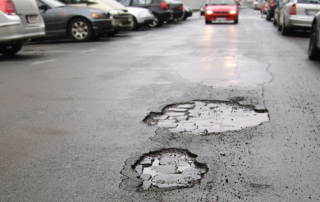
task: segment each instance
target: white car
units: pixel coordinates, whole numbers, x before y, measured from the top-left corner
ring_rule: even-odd
[[[312,22],[312,25],[310,39],[308,51],[308,58],[311,60],[316,60],[320,58],[320,26],[320,12],[318,12],[315,16]]]
[[[299,28],[302,29],[311,28],[313,19],[316,14],[320,9],[320,5],[318,1],[314,0],[290,0],[285,4],[280,11],[279,22],[278,28],[282,35],[287,35],[292,31],[290,30],[295,29]]]
[[[133,16],[133,24],[131,30],[137,30],[139,27],[144,26],[148,26],[148,25],[153,23],[154,19],[154,16],[150,10],[144,8],[136,7],[127,7],[125,8],[129,11],[127,12]]]
[[[0,54],[5,55],[13,55],[20,51],[22,47],[23,42],[27,41],[28,39],[33,38],[45,36],[45,25],[43,20],[39,13],[38,6],[35,0],[0,0]]]

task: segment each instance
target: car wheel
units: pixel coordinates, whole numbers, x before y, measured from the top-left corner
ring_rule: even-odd
[[[270,13],[267,11],[266,18],[267,21],[270,21],[271,19]]]
[[[205,24],[211,24],[211,21],[205,20]]]
[[[277,24],[277,22],[275,18],[274,17],[273,24],[275,27]]]
[[[19,52],[20,51],[22,47],[22,43],[14,43],[16,44],[8,45],[0,46],[0,54],[1,54],[5,56],[12,56]]]
[[[162,26],[163,23],[160,18],[157,14],[154,14],[154,21],[153,22],[149,24],[149,27],[153,28]]]
[[[277,23],[277,30],[280,31],[281,31],[282,27],[280,24],[280,16],[278,16]]]
[[[234,19],[234,24],[238,24],[238,17],[235,21]]]
[[[138,29],[138,23],[135,17],[133,15],[133,19],[132,28],[131,26],[130,31],[134,31]]]
[[[186,19],[186,17],[185,19],[186,13],[184,11],[183,14],[180,18],[177,18],[178,21],[182,21]]]
[[[71,21],[69,25],[69,36],[75,41],[81,42],[85,42],[91,40],[92,34],[93,34],[92,27],[88,20],[87,20],[83,18],[76,18]]]
[[[317,23],[314,23],[311,30],[310,40],[309,44],[308,53],[308,58],[311,60],[315,60],[319,58],[320,54],[320,52],[318,48],[317,47]]]
[[[281,27],[281,34],[285,36],[285,35],[289,35],[290,31],[290,29],[285,26],[285,22],[283,22],[283,25]]]

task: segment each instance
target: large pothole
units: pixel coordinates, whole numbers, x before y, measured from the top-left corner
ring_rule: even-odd
[[[173,132],[190,132],[198,134],[203,134],[221,132],[233,130],[239,130],[248,127],[256,126],[269,120],[268,110],[256,110],[252,105],[240,105],[236,102],[216,101],[192,101],[192,102],[180,104],[174,104],[166,106],[162,111],[162,113],[151,112],[144,120],[145,123],[162,128],[166,128]]]
[[[200,182],[200,181],[208,169],[206,165],[198,162],[195,159],[197,156],[186,151],[187,150],[169,149],[159,151],[155,152],[152,152],[141,157],[132,168],[138,173],[138,178],[142,179],[143,183],[140,189],[146,190],[154,187],[162,189],[166,189],[184,187],[190,187]]]

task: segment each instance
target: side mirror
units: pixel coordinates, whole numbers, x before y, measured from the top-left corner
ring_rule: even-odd
[[[39,7],[40,10],[47,10],[49,7],[47,5],[43,4],[42,3]]]

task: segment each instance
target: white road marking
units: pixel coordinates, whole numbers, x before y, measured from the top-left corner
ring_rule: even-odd
[[[32,65],[43,64],[41,63],[53,62],[57,60],[55,59],[50,59],[52,60],[41,61],[33,63],[32,64]]]

